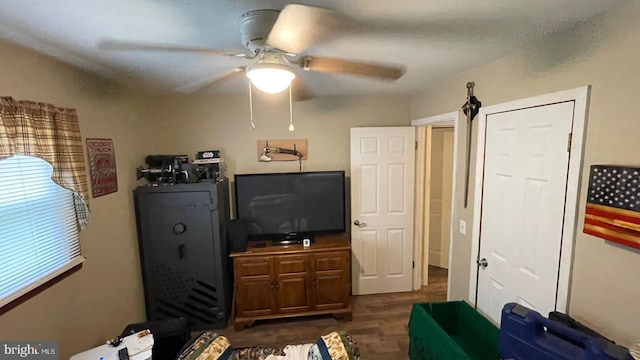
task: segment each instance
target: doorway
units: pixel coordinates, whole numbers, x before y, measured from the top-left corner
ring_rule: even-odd
[[[455,174],[457,153],[458,123],[459,115],[458,111],[415,120],[411,123],[416,129],[416,171],[414,237],[414,278],[413,289],[417,290],[429,283],[429,265],[448,269],[451,256],[451,242],[453,231],[452,221],[454,217]],[[451,271],[448,271],[447,284],[451,282]],[[447,298],[449,298],[449,285],[448,287]]]
[[[544,314],[554,310],[566,312],[568,305],[569,282],[576,222],[579,184],[589,91],[589,87],[575,89],[483,108],[478,115],[478,138],[476,167],[470,286],[469,298],[483,314],[499,325],[502,307],[509,302],[515,302]]]
[[[452,196],[453,152],[453,141],[454,127],[434,127],[431,132],[430,159],[428,163],[430,167],[429,214],[429,226],[428,237],[429,249],[427,258],[423,259],[423,263],[444,269],[449,269],[449,253],[451,233],[451,201]]]

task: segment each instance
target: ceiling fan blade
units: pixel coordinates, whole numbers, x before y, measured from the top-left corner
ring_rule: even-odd
[[[386,80],[398,80],[406,71],[405,66],[399,65],[367,63],[362,62],[323,57],[306,56],[299,59],[298,63],[304,70],[342,74],[347,74],[381,79]]]
[[[331,10],[327,9],[296,4],[289,4],[281,11],[267,39],[267,45],[291,53],[297,54],[302,52],[312,44],[316,44],[340,31],[340,23],[337,13]]]
[[[228,71],[219,76],[214,79],[201,79],[196,81],[174,89],[175,91],[187,94],[193,93],[200,90],[204,89],[206,87],[219,84],[226,81],[230,80],[244,73],[246,67],[239,67]]]
[[[291,84],[292,97],[293,101],[301,102],[313,99],[315,96],[313,93],[304,81],[299,74],[294,78]]]
[[[240,57],[248,57],[253,56],[241,51],[232,51],[210,48],[206,48],[190,46],[184,46],[168,44],[159,44],[139,42],[112,40],[102,40],[98,42],[98,48],[104,50],[126,51],[128,50],[151,51],[187,52],[197,53],[214,54],[223,56]]]

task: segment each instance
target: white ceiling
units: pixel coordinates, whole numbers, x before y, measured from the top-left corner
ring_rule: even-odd
[[[406,65],[407,73],[394,83],[344,75],[309,72],[303,73],[303,79],[317,96],[358,94],[402,93],[409,94],[418,91],[432,80],[476,67],[515,51],[549,33],[563,29],[620,5],[627,0],[404,0],[315,0],[296,3],[327,8],[366,26],[369,31],[343,33],[308,48],[303,54],[360,60],[398,63]],[[260,9],[282,9],[289,1],[280,0],[1,0],[0,5],[0,36],[125,84],[153,92],[169,92],[195,82],[214,78],[237,66],[249,65],[250,60],[207,54],[187,54],[135,51],[110,51],[98,49],[97,42],[103,40],[121,40],[238,50],[242,50],[238,20],[245,11]],[[206,87],[200,92],[209,93],[237,93],[247,91],[246,77],[239,76],[231,80]]]

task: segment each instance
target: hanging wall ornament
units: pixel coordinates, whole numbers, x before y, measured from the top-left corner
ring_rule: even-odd
[[[613,242],[640,250],[640,167],[635,167],[608,165],[592,165],[590,170],[583,232]]]
[[[462,109],[467,118],[467,130],[466,149],[465,172],[464,204],[464,208],[467,208],[468,202],[469,178],[470,155],[471,149],[472,123],[473,119],[478,113],[482,103],[473,95],[474,82],[469,82],[466,84],[467,92],[467,101],[463,104]]]
[[[258,140],[257,147],[258,161],[264,162],[277,161],[287,161],[306,160],[308,156],[307,139],[270,139],[268,140]]]

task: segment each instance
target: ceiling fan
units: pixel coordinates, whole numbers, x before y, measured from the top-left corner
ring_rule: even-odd
[[[209,85],[219,83],[244,73],[258,89],[270,93],[278,93],[290,87],[296,101],[305,100],[312,97],[310,91],[296,74],[302,71],[321,72],[352,75],[391,81],[399,79],[405,72],[404,66],[396,64],[385,64],[316,56],[303,53],[309,46],[322,41],[346,29],[345,23],[333,10],[289,3],[282,11],[272,10],[255,10],[244,13],[239,19],[242,43],[246,50],[239,51],[123,41],[107,40],[99,42],[99,48],[107,50],[131,50],[185,52],[195,52],[253,60],[253,64],[233,68],[224,74],[214,79],[205,79],[177,88],[176,91],[191,93]]]

